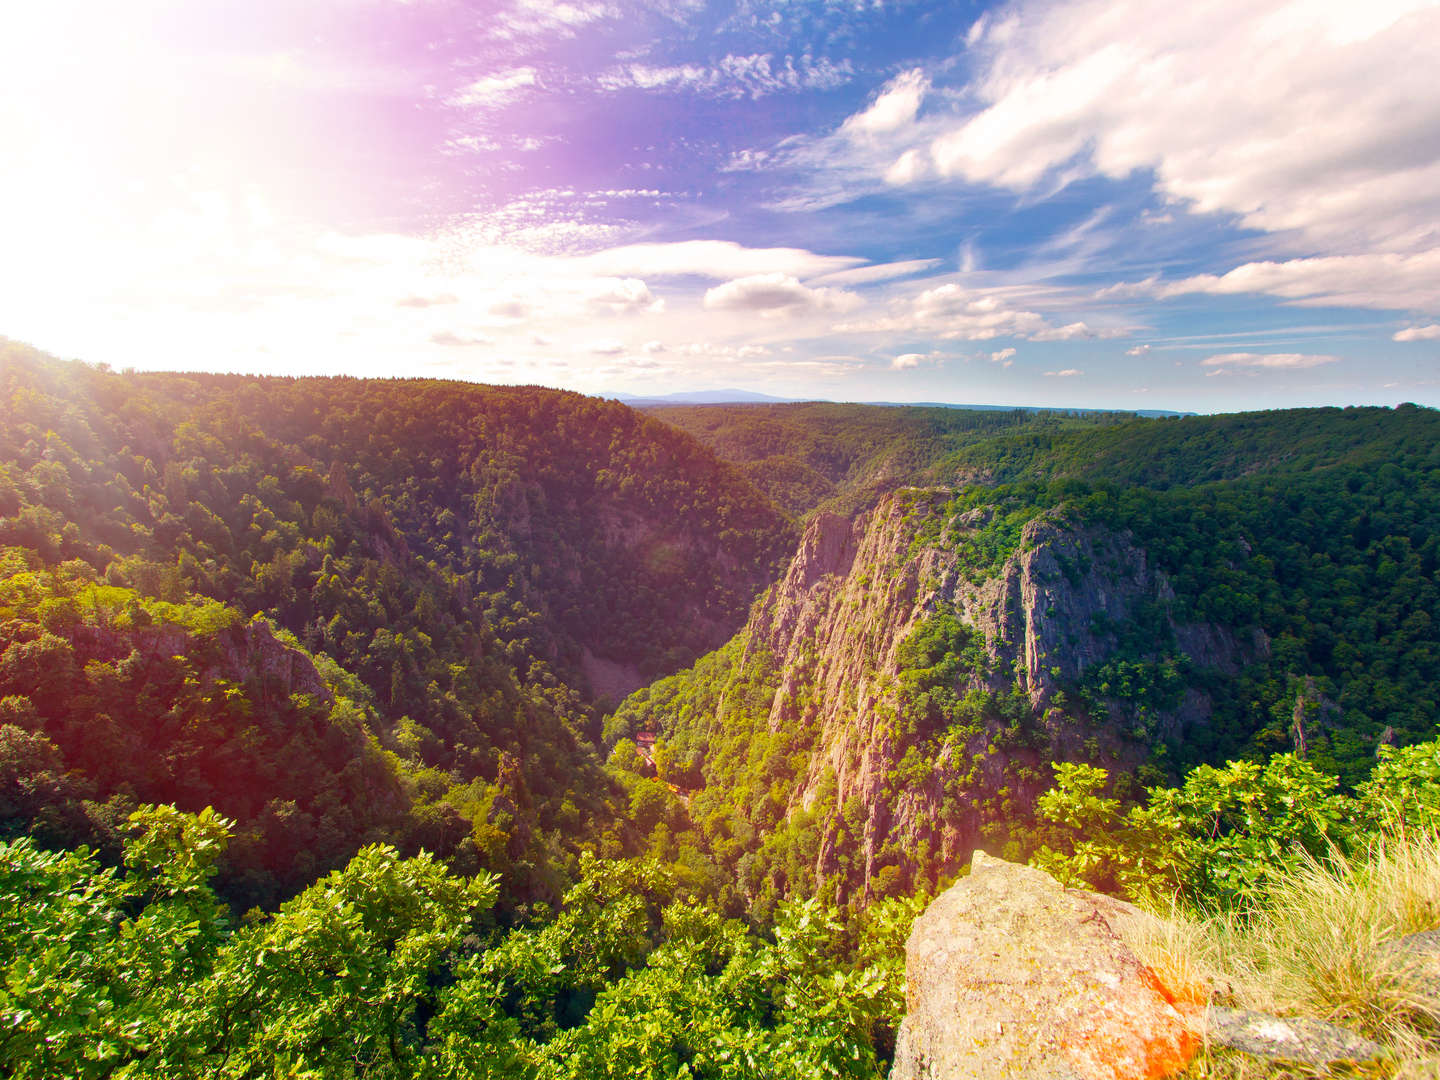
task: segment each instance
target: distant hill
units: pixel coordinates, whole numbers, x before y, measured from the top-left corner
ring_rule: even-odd
[[[814,402],[651,406],[647,414],[679,427],[706,444],[719,456],[738,465],[756,486],[792,515],[803,516],[823,508],[849,513],[872,504],[886,492],[905,485],[952,482],[957,474],[950,462],[968,448],[1013,433],[1022,440],[1043,436],[1047,440],[1059,430],[1093,431],[1135,420],[1135,413],[1067,412],[997,408],[967,409],[934,405],[871,405]]]
[[[635,395],[623,394],[605,395],[637,408],[645,408],[669,405],[694,404],[780,403],[794,400],[738,389],[720,389],[716,390],[680,392],[664,395]]]
[[[1041,413],[1057,413],[1073,415],[1106,415],[1118,411],[1135,416],[1149,418],[1192,416],[1198,414],[1174,410],[1115,410],[1042,406],[938,402],[867,401],[863,402],[836,402],[819,399],[786,398],[740,389],[697,390],[661,395],[605,394],[601,396],[621,401],[635,408],[650,409],[684,405],[799,404],[803,403],[816,404],[861,405],[884,407],[938,408],[954,410]]]

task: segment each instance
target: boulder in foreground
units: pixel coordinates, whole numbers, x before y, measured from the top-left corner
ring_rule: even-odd
[[[891,1080],[1151,1080],[1181,1071],[1198,1049],[1200,1016],[1176,1001],[1117,934],[1121,920],[1143,916],[1132,906],[1102,895],[1063,887],[1045,872],[975,852],[970,874],[936,899],[916,921],[907,945],[907,1013],[899,1034]]]

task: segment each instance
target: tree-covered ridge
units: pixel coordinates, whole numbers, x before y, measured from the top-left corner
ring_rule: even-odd
[[[85,732],[61,739],[45,733],[72,725],[32,703],[17,705],[11,727],[51,741],[15,749],[14,782],[23,788],[30,768],[79,777],[81,801],[178,799],[187,810],[217,804],[241,821],[221,882],[232,899],[281,895],[350,854],[365,836],[438,852],[462,868],[502,871],[507,902],[555,894],[580,847],[622,852],[626,828],[592,752],[593,716],[586,664],[609,665],[630,682],[680,664],[724,639],[790,539],[780,514],[692,440],[622,406],[550,391],[428,383],[115,374],[49,360],[8,345],[0,371],[0,542],[37,582],[28,609],[15,613],[4,648],[23,652],[56,638],[88,661],[123,668],[128,653],[146,655],[158,630],[91,604],[57,616],[72,596],[109,588],[136,611],[181,611],[214,600],[242,625],[263,614],[364,713],[355,726],[393,758],[386,782],[404,788],[397,815],[378,833],[361,823],[311,843],[307,806],[294,808],[290,870],[249,857],[254,807],[194,791],[158,787],[172,739],[189,739],[185,726],[156,727],[156,701],[112,694],[99,714],[125,733],[149,731],[151,764],[125,758],[133,774],[116,788],[77,764]],[[280,715],[242,688],[189,711],[223,734],[200,739],[196,769],[219,775],[234,743],[264,776],[277,768],[259,730]],[[189,637],[173,651],[189,657],[181,686],[231,678]],[[267,865],[271,878],[236,892],[232,872]],[[330,821],[365,796],[348,788],[318,816]],[[291,809],[255,810],[282,832]],[[282,802],[293,797],[256,777],[248,782]],[[7,680],[0,695],[29,699],[29,687]],[[103,813],[82,817],[104,843]],[[95,634],[108,635],[108,651],[92,648]]]
[[[1165,659],[1165,625],[1192,621],[1216,625],[1258,642],[1251,662],[1233,678],[1190,671],[1216,703],[1206,724],[1166,733],[1169,755],[1177,768],[1240,754],[1258,760],[1286,748],[1301,749],[1353,785],[1366,773],[1378,742],[1406,744],[1430,737],[1440,709],[1440,427],[1435,414],[1398,410],[1383,437],[1331,455],[1335,463],[1285,474],[1295,467],[1287,460],[1276,471],[1155,491],[1113,482],[1054,481],[969,490],[953,502],[957,515],[978,505],[1014,508],[1029,514],[1051,506],[1111,530],[1128,532],[1167,576],[1170,589],[1155,630],[1119,646],[1116,663],[1159,663]],[[1155,688],[1143,678],[1129,692],[1138,697]],[[1098,688],[1098,671],[1084,689]]]
[[[1376,407],[1318,408],[1149,419],[1123,417],[1112,423],[1035,424],[962,446],[940,468],[965,475],[978,470],[992,482],[1071,477],[1120,485],[1162,489],[1236,479],[1259,474],[1299,475],[1330,467],[1379,468],[1388,463],[1400,466],[1428,458],[1440,433],[1440,413],[1406,403],[1393,409]]]
[[[895,670],[861,671],[825,691],[855,701],[858,711],[822,741],[818,735],[813,671],[820,642],[780,663],[749,631],[693,668],[636,693],[606,723],[613,772],[650,813],[653,849],[683,859],[737,890],[735,905],[864,886],[879,893],[927,880],[964,855],[920,843],[876,848],[894,808],[923,797],[939,835],[976,815],[986,849],[1023,854],[1031,842],[1033,803],[1051,759],[1109,768],[1127,798],[1199,765],[1237,758],[1257,765],[1290,750],[1352,790],[1368,776],[1378,748],[1433,739],[1440,698],[1440,426],[1435,413],[1404,407],[1396,410],[1322,410],[1261,416],[1130,422],[1054,436],[1043,453],[1017,435],[971,447],[967,469],[997,477],[1012,469],[1024,479],[915,493],[904,540],[888,564],[849,568],[843,600],[857,636],[877,615],[865,599],[908,564],[933,566],[929,612],[894,652]],[[881,792],[856,801],[842,774],[838,793],[815,777],[869,745],[885,763]],[[1169,462],[1146,488],[1135,475],[1158,444]],[[646,757],[627,741],[641,731],[659,739]],[[1090,476],[1083,457],[1099,442],[1108,448]],[[1018,466],[1004,455],[1023,442],[1031,454]],[[894,496],[867,521],[894,514]],[[773,595],[756,610],[777,612]]]
[[[846,513],[867,508],[881,495],[900,486],[950,481],[954,474],[952,462],[967,446],[1019,432],[1018,438],[1051,437],[1054,432],[1107,427],[1133,418],[1129,413],[1036,413],[1028,411],[974,410],[918,406],[890,406],[808,403],[651,407],[647,412],[696,436],[722,458],[739,465],[754,484],[795,517],[823,506]]]

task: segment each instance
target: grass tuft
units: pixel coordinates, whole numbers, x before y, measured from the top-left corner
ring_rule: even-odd
[[[1386,1046],[1390,1060],[1360,1071],[1337,1072],[1280,1066],[1219,1048],[1206,1048],[1184,1075],[1195,1080],[1248,1080],[1335,1075],[1440,1079],[1440,960],[1428,968],[1391,947],[1396,937],[1440,927],[1440,836],[1435,831],[1397,830],[1378,835],[1365,850],[1348,857],[1336,851],[1323,860],[1308,857],[1270,888],[1262,901],[1245,911],[1195,911],[1176,903],[1153,905],[1157,919],[1135,922],[1125,931],[1131,945],[1181,1003],[1204,1001],[1285,1016],[1303,1016],[1348,1027]]]

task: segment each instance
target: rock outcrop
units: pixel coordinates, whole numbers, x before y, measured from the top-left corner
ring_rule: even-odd
[[[845,875],[838,892],[871,893],[909,886],[920,867],[954,870],[985,837],[986,823],[1009,821],[1052,783],[1049,761],[1087,759],[1126,769],[1145,760],[1154,729],[1202,721],[1209,715],[1209,699],[1191,689],[1167,713],[1150,715],[1142,732],[1122,701],[1114,703],[1104,724],[1087,723],[1075,700],[1058,707],[1091,668],[1108,660],[1118,648],[1118,633],[1145,604],[1163,610],[1173,595],[1168,582],[1130,536],[1076,523],[1054,511],[1027,522],[1013,551],[992,569],[967,565],[962,551],[990,522],[985,508],[947,517],[948,490],[908,490],[894,494],[857,519],[822,513],[811,522],[785,576],[753,611],[747,630],[747,664],[758,654],[775,676],[769,728],[812,732],[808,762],[791,807],[831,818],[817,848],[816,880]],[[1020,726],[994,709],[966,732],[925,730],[907,711],[902,692],[902,646],[919,625],[939,615],[955,618],[982,644],[985,662],[961,672],[951,689],[957,699],[974,690],[1005,700],[1018,690],[1028,714]],[[1196,668],[1237,671],[1247,653],[1225,629],[1203,624],[1171,624],[1175,650],[1189,654]],[[925,772],[895,783],[897,764],[914,748],[927,761]],[[853,809],[842,840],[837,814],[848,803]],[[859,835],[853,825],[856,806],[864,812]]]
[[[970,874],[937,898],[916,921],[906,947],[907,1013],[899,1033],[891,1080],[1148,1080],[1180,1072],[1200,1046],[1198,1009],[1176,1000],[1122,940],[1117,928],[1124,919],[1146,917],[1129,905],[1095,893],[1065,888],[1046,873],[975,852]]]
[[[1347,1029],[1313,1019],[1289,1017],[1285,1018],[1251,1011],[1211,1006],[1207,1016],[1206,1041],[1212,1045],[1226,1047],[1275,1061],[1297,1062],[1315,1066],[1328,1067],[1344,1063],[1357,1064],[1377,1059],[1385,1053],[1382,1046]]]

